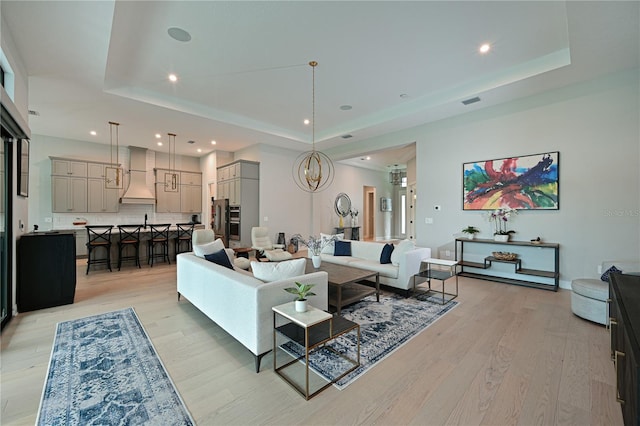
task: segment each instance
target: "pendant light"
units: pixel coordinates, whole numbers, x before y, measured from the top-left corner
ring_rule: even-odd
[[[315,150],[315,68],[318,64],[315,60],[308,63],[312,68],[312,150],[302,153],[296,160],[294,164],[293,171],[294,180],[299,188],[307,192],[319,192],[330,186],[333,181],[335,173],[335,168],[330,158],[325,154]]]
[[[176,134],[172,133],[168,133],[169,143],[169,173],[165,173],[164,186],[164,192],[178,192],[178,184],[179,186],[178,176],[175,170],[175,142]]]
[[[119,127],[120,123],[109,121],[110,131],[110,166],[105,166],[104,179],[106,189],[123,189],[122,169],[119,163]],[[114,149],[115,151],[115,162],[114,159]],[[114,138],[115,140],[115,147],[114,144]]]

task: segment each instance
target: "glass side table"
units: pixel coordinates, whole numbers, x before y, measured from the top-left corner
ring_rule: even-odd
[[[295,312],[295,302],[289,302],[272,308],[274,329],[273,336],[273,355],[274,371],[307,400],[314,396],[357,368],[360,364],[360,325],[337,315],[333,315],[319,309],[309,306],[307,311],[302,313]],[[325,347],[340,356],[350,368],[331,380],[315,374],[311,378],[318,389],[311,391],[309,368],[309,357],[312,352],[320,347]],[[328,346],[326,344],[339,336],[351,332],[357,333],[357,359],[352,359]],[[297,357],[292,354],[281,349],[278,343],[278,338],[295,342],[303,348],[304,353]],[[282,365],[278,366],[277,357],[279,351],[292,359]],[[300,360],[304,360],[304,368],[301,368]]]
[[[441,300],[437,302],[444,305],[458,296],[458,283],[457,266],[460,261],[430,258],[421,260],[420,271],[413,276],[413,286],[414,294],[416,291],[416,278],[421,278],[426,279],[428,286],[428,290],[422,290],[425,294],[438,296]],[[445,291],[445,282],[449,279],[455,277],[455,293],[449,293]],[[440,291],[432,289],[431,284],[431,280],[438,280],[442,282],[442,288]]]

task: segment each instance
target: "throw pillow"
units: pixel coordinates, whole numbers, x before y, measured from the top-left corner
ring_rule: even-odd
[[[300,258],[292,260],[279,262],[263,262],[251,261],[251,268],[254,277],[265,282],[270,282],[290,278],[297,277],[305,274],[306,264],[306,258]]]
[[[413,240],[403,240],[395,247],[391,255],[391,263],[396,266],[398,266],[401,258],[406,252],[415,249],[415,244]]]
[[[233,270],[234,268],[230,261],[226,251],[223,249],[216,252],[209,254],[204,254],[204,258],[209,261],[228,268]]]
[[[339,241],[335,241],[335,247],[334,256],[351,256],[351,243],[350,241],[346,241],[338,240]]]
[[[612,266],[604,272],[601,276],[601,280],[607,282],[609,282],[609,275],[612,273],[622,273],[623,271],[619,269],[614,266]]]
[[[380,263],[383,264],[387,264],[392,263],[391,260],[392,253],[394,250],[394,245],[389,243],[388,242],[383,248],[380,258]]]
[[[333,241],[328,244],[322,249],[321,254],[329,254],[333,255],[335,250],[335,242]],[[335,236],[338,240],[340,240],[344,239],[344,233],[334,234],[326,234],[320,233],[320,238],[323,239],[330,239]]]
[[[215,241],[203,244],[193,246],[193,251],[196,256],[203,258],[207,254],[211,254],[219,251],[225,248],[222,240],[218,238]]]

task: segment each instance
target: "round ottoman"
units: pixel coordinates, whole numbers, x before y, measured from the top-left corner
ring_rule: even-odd
[[[582,278],[572,280],[571,287],[572,287],[571,304],[572,312],[579,317],[604,325],[608,324],[608,305],[607,300],[609,297],[609,283],[598,279]]]
[[[251,264],[250,260],[246,258],[242,257],[238,257],[234,259],[234,266],[244,270],[248,270]]]

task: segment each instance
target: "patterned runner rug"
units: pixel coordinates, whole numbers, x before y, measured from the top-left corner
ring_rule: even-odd
[[[430,298],[419,294],[409,299],[392,293],[392,295],[381,295],[380,302],[376,302],[375,296],[369,296],[361,301],[342,309],[342,316],[360,325],[361,333],[361,365],[352,372],[335,383],[335,387],[342,390],[379,362],[388,356],[456,306],[457,301],[451,301],[444,305],[433,303]],[[331,380],[350,368],[349,364],[331,350],[320,348],[310,355],[310,368],[326,379]],[[339,337],[329,344],[334,350],[351,358],[356,359],[357,343],[356,333],[352,332]],[[303,347],[290,341],[280,346],[286,351],[295,356],[303,354]]]
[[[128,424],[193,425],[194,423],[132,307],[121,310],[65,322],[58,323],[50,362],[37,421],[37,425],[123,425]]]

